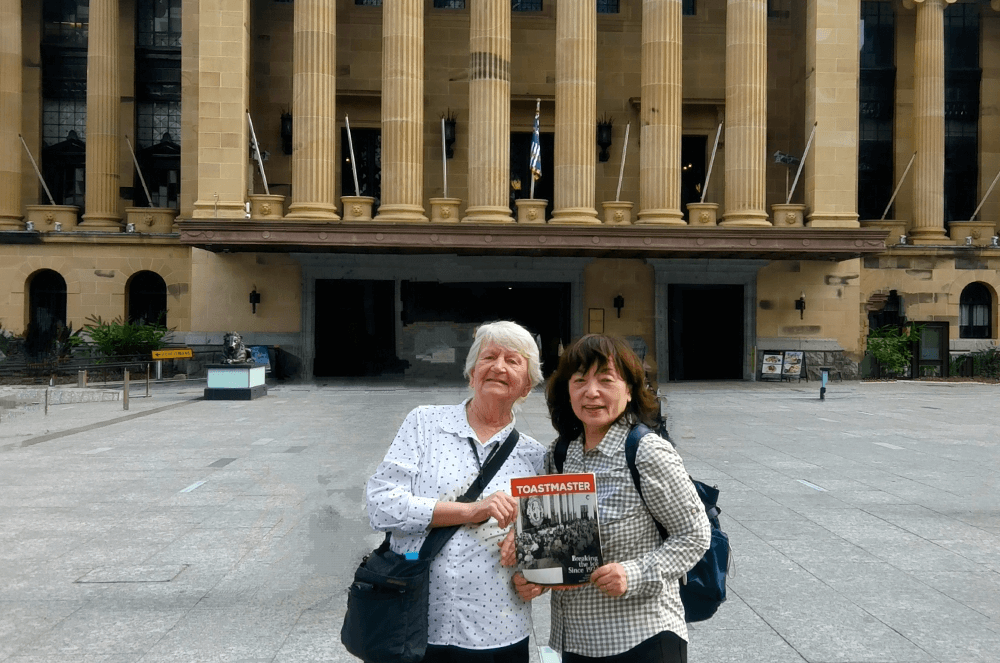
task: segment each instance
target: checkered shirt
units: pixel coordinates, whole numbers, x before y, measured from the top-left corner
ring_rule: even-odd
[[[618,422],[612,426],[599,445],[584,453],[582,437],[569,445],[563,469],[564,473],[592,473],[596,474],[601,545],[604,563],[617,562],[622,563],[627,575],[627,591],[623,596],[611,599],[589,584],[580,589],[552,592],[551,647],[590,657],[602,657],[622,653],[660,632],[670,631],[687,640],[687,632],[678,581],[702,556],[710,545],[711,529],[702,504],[679,456],[670,443],[652,432],[641,439],[636,458],[642,489],[642,498],[636,490],[625,458],[624,443],[630,429],[626,423]],[[653,515],[670,532],[667,539],[661,539]],[[550,448],[546,458],[546,473],[556,473]]]

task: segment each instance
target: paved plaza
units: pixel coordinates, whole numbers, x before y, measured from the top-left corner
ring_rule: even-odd
[[[204,381],[157,384],[147,400],[144,385],[134,385],[128,413],[119,401],[77,402],[55,398],[47,416],[38,406],[0,418],[0,661],[12,663],[354,662],[338,642],[347,588],[358,560],[382,538],[369,530],[362,490],[406,413],[416,405],[458,402],[467,393],[463,387],[381,382],[278,383],[258,402],[201,401]],[[1000,492],[997,485],[1000,387],[968,383],[834,383],[821,403],[816,383],[795,384],[701,383],[666,385],[670,428],[691,475],[721,488],[722,525],[730,535],[736,561],[729,599],[714,619],[690,628],[691,663],[959,663],[1000,661]],[[535,392],[518,415],[518,429],[548,444],[553,437],[541,392]],[[547,642],[547,603],[535,605],[536,633]]]

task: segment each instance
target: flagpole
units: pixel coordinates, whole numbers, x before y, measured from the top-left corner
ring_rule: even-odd
[[[914,162],[917,152],[915,151],[912,156],[891,197],[880,220],[884,220],[890,209],[898,193],[901,186]]]
[[[976,209],[973,213],[969,220],[970,222],[973,221],[981,209],[992,192],[994,188],[1000,180],[1000,172],[998,172],[991,185]]]
[[[443,197],[448,198],[447,169],[447,152],[445,132],[445,117],[442,115],[441,122],[441,131],[442,153],[443,183]]]
[[[355,189],[355,195],[360,197],[360,193],[356,169],[355,156],[354,154],[352,138],[348,115],[345,114],[345,124],[347,132],[348,141],[350,154],[350,158]]]
[[[723,123],[720,123],[717,132],[717,134],[713,148],[707,173],[703,188],[700,202],[704,204],[707,193],[709,183],[713,168],[716,155],[720,140]]]
[[[534,168],[534,148],[537,144],[539,153],[539,164],[540,162],[540,146],[539,125],[540,103],[540,97],[536,101],[536,112],[534,120],[532,143],[532,147],[529,158],[529,173],[531,178],[529,198],[534,200],[534,190],[537,177]]]
[[[815,122],[808,140],[795,177],[790,190],[787,195],[786,204],[790,204],[791,199],[799,179],[814,138],[818,122]]]
[[[126,134],[125,138],[134,163],[136,167],[136,171],[138,175],[146,196],[149,206],[153,208],[153,204],[148,187],[144,178],[132,145],[127,135]]]
[[[50,204],[54,205],[56,204],[31,152],[24,140],[22,135],[18,134],[20,140],[38,177],[49,200]]]
[[[615,202],[619,202],[622,184],[624,168],[626,158],[628,142],[630,127],[630,123],[628,123],[626,129],[622,152],[619,176]]]
[[[262,156],[260,150],[249,111],[249,110],[246,111],[247,116],[256,159],[262,178],[263,185],[265,190],[265,194],[270,195],[262,160]]]

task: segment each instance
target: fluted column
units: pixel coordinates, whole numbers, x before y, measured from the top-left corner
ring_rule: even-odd
[[[22,110],[22,69],[21,0],[0,0],[0,153],[7,156],[0,160],[0,230],[21,230],[21,169],[23,149],[19,138]]]
[[[857,0],[809,0],[806,9],[806,71],[812,74],[806,78],[806,139],[817,121],[814,142],[805,163],[803,181],[806,207],[810,209],[807,225],[811,227],[859,227],[857,208],[858,138],[858,81],[860,65],[859,37],[860,5]]]
[[[641,93],[640,210],[637,217],[637,223],[685,225],[680,207],[682,110],[682,0],[642,0]]]
[[[296,0],[294,5],[293,42],[293,93],[292,106],[293,128],[292,163],[292,198],[287,217],[325,221],[338,221],[335,182],[337,124],[336,113],[336,3],[328,0]]]
[[[471,4],[470,18],[469,203],[464,221],[473,222],[512,223],[508,200],[510,168],[510,72],[511,38],[510,34],[511,6],[509,0],[476,0]]]
[[[945,105],[944,52],[944,11],[946,4],[952,4],[956,0],[906,0],[903,4],[909,8],[916,7],[916,27],[914,73],[914,108],[913,112],[914,144],[917,154],[914,165],[913,220],[910,236],[913,244],[950,244],[944,226]]]
[[[382,107],[381,111],[382,133],[381,203],[376,220],[384,222],[428,222],[423,206],[423,161],[424,75],[423,0],[394,0],[383,5]]]
[[[249,27],[250,21],[249,0],[200,0],[198,35],[199,40],[198,135],[198,195],[193,216],[197,218],[244,218],[244,204],[247,199],[249,156],[249,134],[246,111],[249,106]]]
[[[118,36],[119,0],[91,0],[88,34],[87,99],[85,177],[85,213],[80,224],[81,229],[118,229],[121,225],[119,206],[120,170],[119,161],[119,134],[120,102]]]
[[[596,130],[596,3],[581,0],[558,2],[556,8],[556,81],[554,173],[554,209],[551,223],[579,224],[600,223],[595,206]]]
[[[728,0],[727,11],[726,38],[725,199],[726,210],[721,226],[770,226],[765,206],[766,200],[765,178],[767,102],[767,0]]]

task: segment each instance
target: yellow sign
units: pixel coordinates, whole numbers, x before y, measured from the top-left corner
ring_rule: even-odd
[[[174,349],[158,350],[152,351],[152,359],[156,360],[186,358],[193,358],[193,351],[189,348],[176,348]]]

